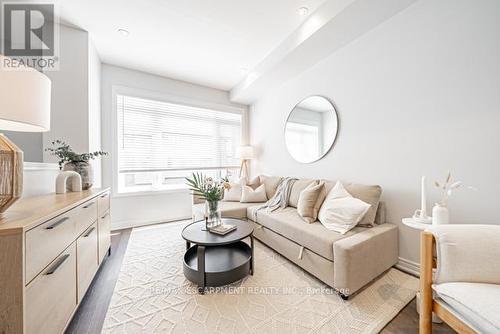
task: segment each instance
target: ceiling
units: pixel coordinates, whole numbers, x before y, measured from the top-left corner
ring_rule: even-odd
[[[298,15],[298,8],[305,6],[309,8],[309,13],[314,12],[320,5],[329,0],[142,0],[60,0],[60,10],[62,21],[70,23],[88,31],[103,62],[221,89],[229,90],[239,82],[299,26],[308,17]],[[127,29],[130,33],[127,37],[118,33],[117,29]]]

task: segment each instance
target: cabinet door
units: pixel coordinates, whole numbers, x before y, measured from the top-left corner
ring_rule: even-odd
[[[48,333],[46,334],[58,333],[62,333],[69,321],[77,305],[77,288],[76,247],[74,242],[67,248],[61,254],[28,285],[26,289],[26,332],[29,334]]]
[[[94,222],[77,240],[77,259],[78,293],[78,303],[80,303],[88,288],[92,281],[94,276],[97,271],[99,263],[98,252],[98,239],[97,222]]]
[[[101,217],[107,212],[110,210],[110,192],[105,192],[105,193],[99,196],[98,199],[98,208],[99,216]]]
[[[110,212],[108,211],[98,218],[98,230],[99,246],[98,250],[99,254],[99,263],[101,263],[107,252],[111,244],[110,230],[111,220]]]
[[[77,234],[75,238],[89,228],[89,226],[97,221],[98,217],[98,199],[93,199],[83,204],[74,210],[77,214]]]

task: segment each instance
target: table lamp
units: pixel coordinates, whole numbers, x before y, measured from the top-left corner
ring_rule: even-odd
[[[1,66],[5,62],[6,56],[0,55],[0,130],[24,132],[44,132],[50,130],[51,81],[47,76],[32,68],[24,67],[13,69],[6,69]],[[11,141],[4,135],[0,133],[0,214],[4,212],[21,197],[23,186],[23,152]]]
[[[253,159],[254,157],[254,150],[252,146],[240,146],[237,151],[237,155],[241,160],[240,172],[239,177],[243,177],[241,176],[248,177],[248,170],[247,161]]]

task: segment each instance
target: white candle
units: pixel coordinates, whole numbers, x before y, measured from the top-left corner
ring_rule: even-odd
[[[425,176],[422,176],[421,187],[421,218],[427,218],[426,203],[426,193],[425,180],[426,180]]]

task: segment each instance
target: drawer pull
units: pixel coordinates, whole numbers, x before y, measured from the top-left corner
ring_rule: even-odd
[[[101,219],[105,219],[108,215],[109,217],[109,213],[107,213],[101,217]]]
[[[84,237],[89,237],[95,229],[95,227],[91,227],[83,236]]]
[[[85,209],[89,208],[95,204],[95,202],[92,202],[83,207]]]
[[[68,220],[69,220],[69,217],[65,217],[48,226],[45,228],[48,230],[54,229],[54,228]]]
[[[57,260],[51,268],[50,267],[46,273],[46,275],[51,275],[55,273],[59,268],[70,256],[70,254],[65,254]]]
[[[107,194],[104,194],[99,197],[104,198],[105,198],[109,196],[109,193],[105,193]]]

